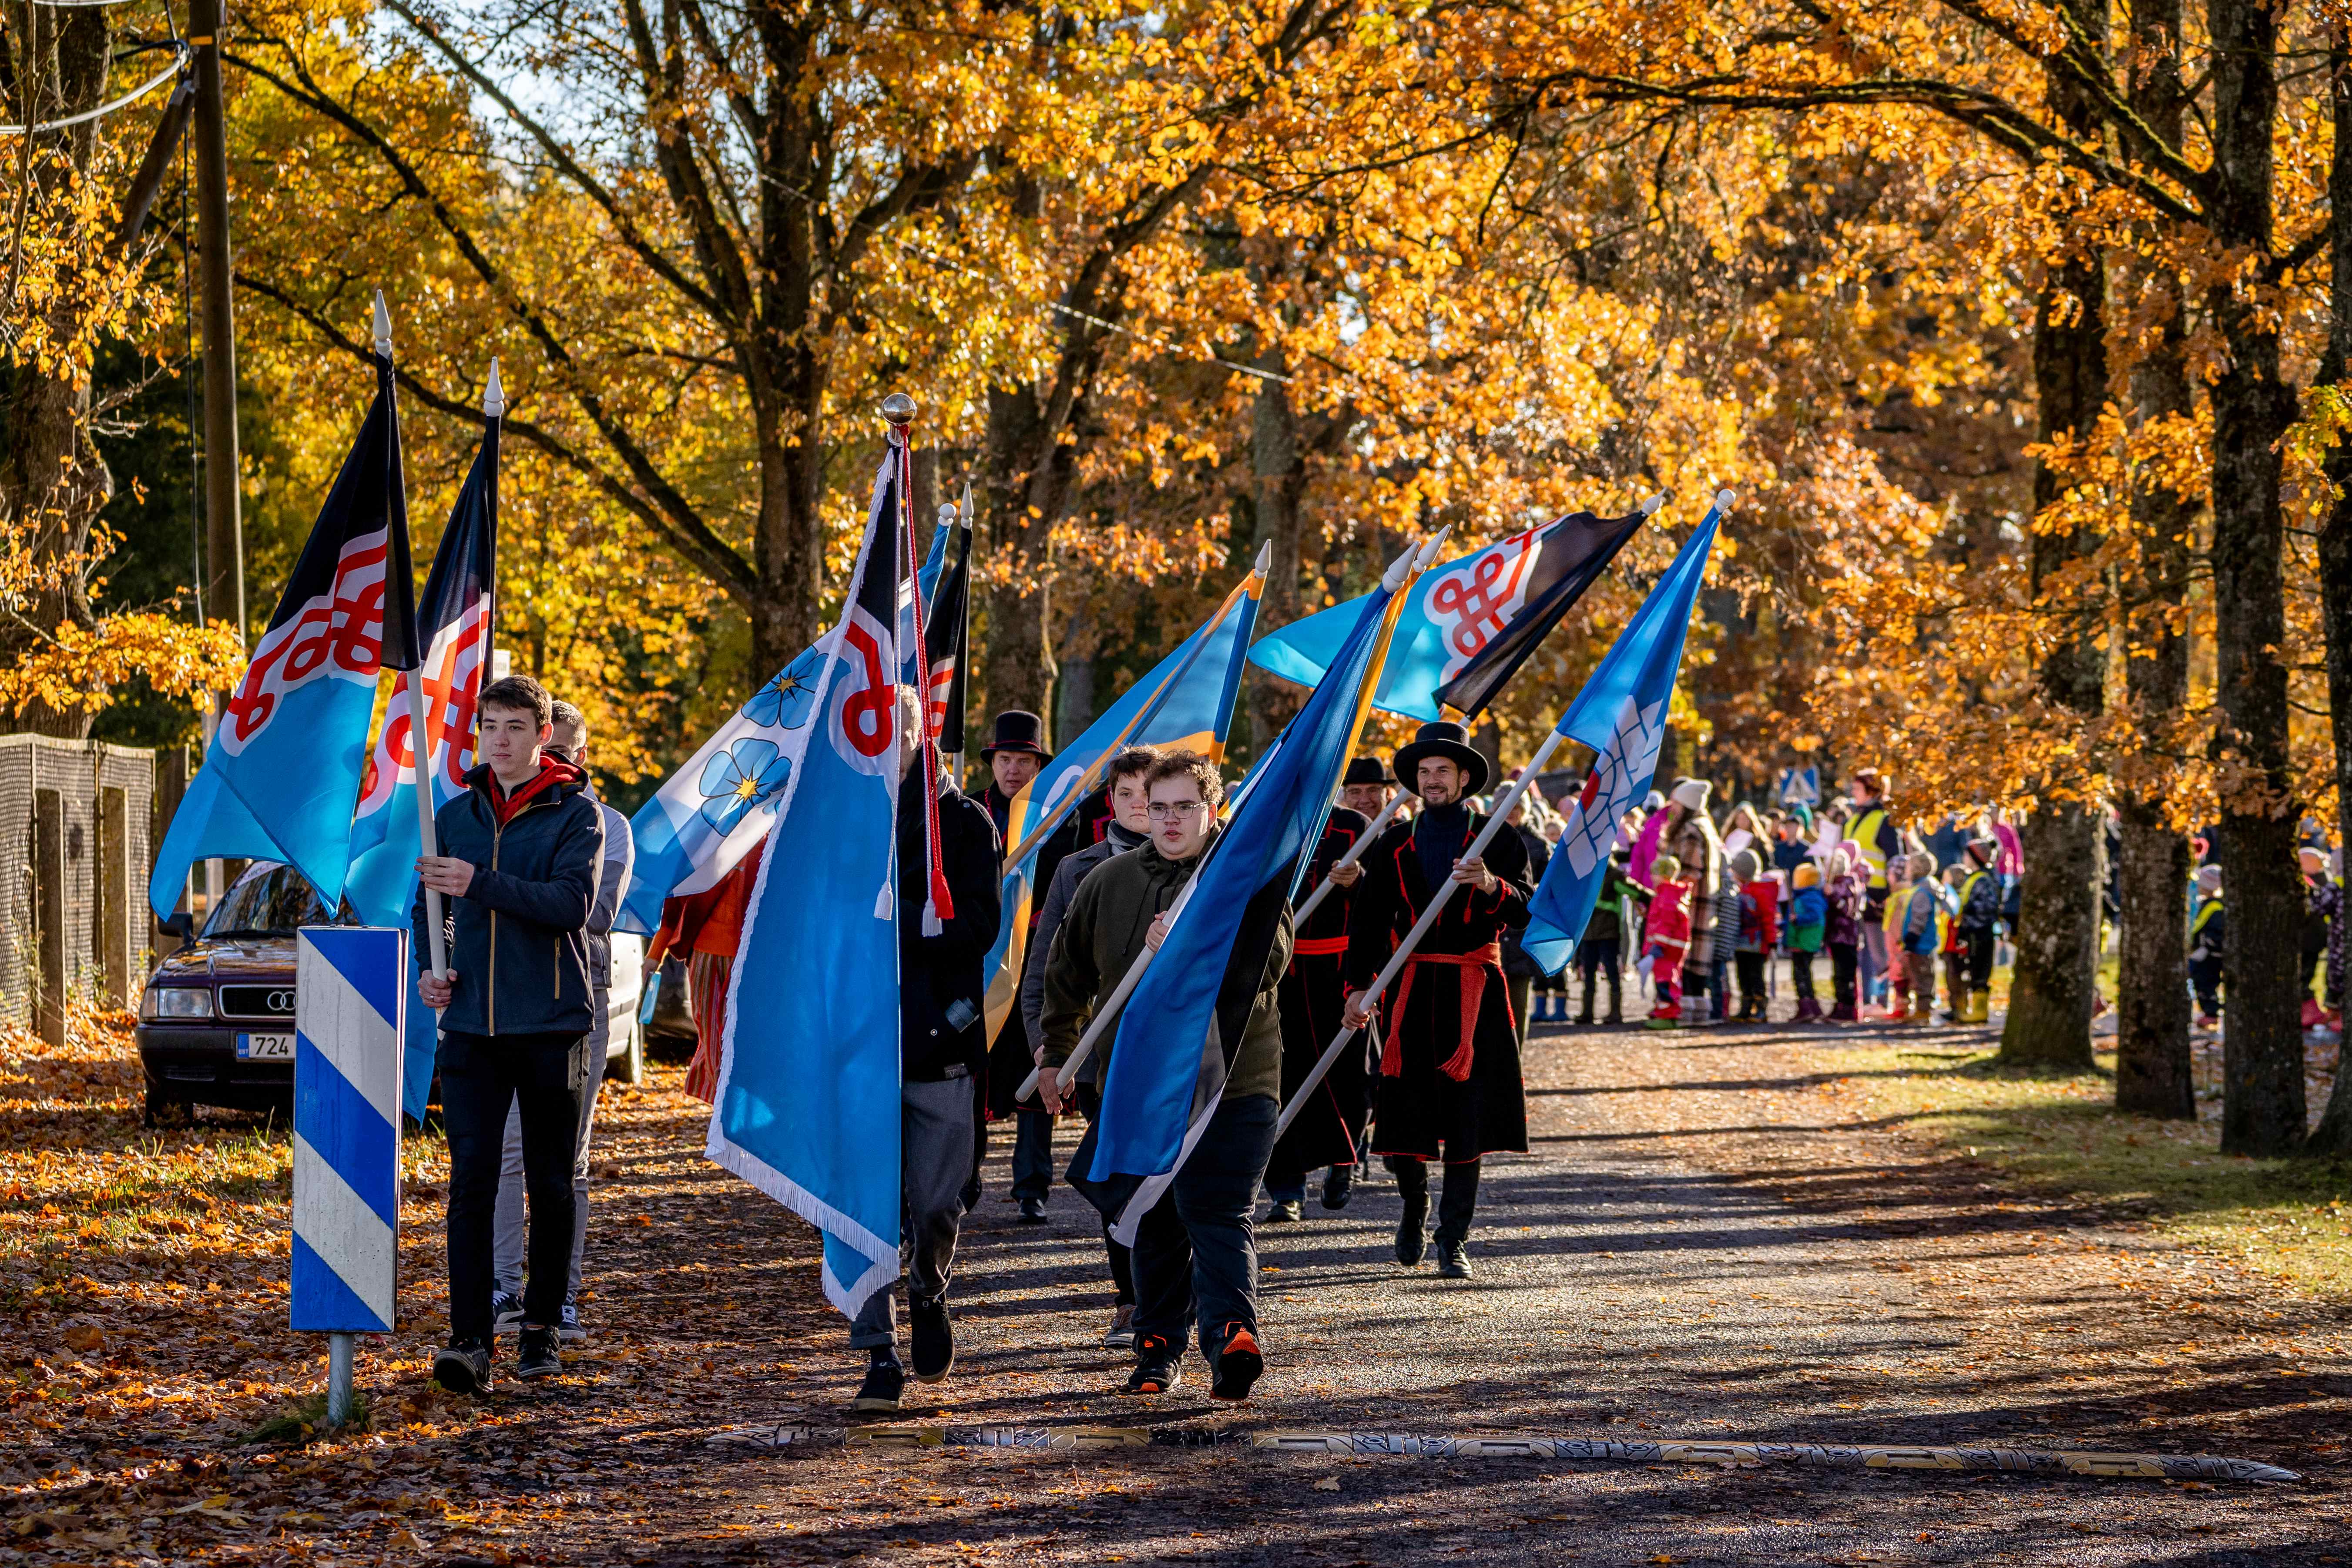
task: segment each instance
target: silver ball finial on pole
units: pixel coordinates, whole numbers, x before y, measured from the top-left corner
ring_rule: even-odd
[[[908,438],[908,428],[918,414],[918,405],[912,397],[903,393],[893,393],[884,398],[878,410],[890,426],[890,439],[895,444],[904,445]]]

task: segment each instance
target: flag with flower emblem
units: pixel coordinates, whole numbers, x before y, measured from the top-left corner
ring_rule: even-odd
[[[637,855],[614,928],[647,934],[658,930],[665,899],[704,891],[723,879],[772,827],[815,694],[814,682],[824,662],[821,646],[804,651],[761,688],[635,814],[631,825]]]

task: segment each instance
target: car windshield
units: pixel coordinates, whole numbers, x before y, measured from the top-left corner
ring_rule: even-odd
[[[310,883],[292,868],[277,862],[255,861],[233,884],[207,920],[203,934],[208,937],[251,935],[291,935],[302,925],[329,923],[331,917]]]

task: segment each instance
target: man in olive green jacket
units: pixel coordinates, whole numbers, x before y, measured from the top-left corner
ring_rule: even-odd
[[[1290,960],[1290,921],[1286,908],[1276,921],[1272,945],[1253,973],[1226,973],[1221,992],[1219,1017],[1247,1012],[1238,1042],[1226,1051],[1226,1077],[1218,1108],[1165,1195],[1139,1223],[1132,1254],[1137,1298],[1135,1368],[1127,1384],[1130,1393],[1161,1393],[1180,1383],[1181,1350],[1197,1320],[1201,1349],[1213,1369],[1212,1396],[1241,1400],[1264,1371],[1255,1310],[1256,1269],[1252,1223],[1255,1193],[1272,1148],[1282,1080],[1278,985]],[[1041,1097],[1054,1110],[1060,1099],[1055,1070],[1071,1057],[1099,1000],[1112,991],[1147,948],[1157,949],[1167,930],[1166,914],[1213,839],[1223,785],[1214,765],[1194,752],[1161,758],[1148,775],[1151,838],[1145,846],[1106,859],[1082,881],[1054,939],[1046,964]],[[1091,1132],[1072,1168],[1073,1184],[1095,1197],[1097,1189],[1076,1179],[1092,1156]]]

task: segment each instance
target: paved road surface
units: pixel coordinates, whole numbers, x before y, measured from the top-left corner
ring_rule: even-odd
[[[625,1173],[654,1219],[600,1281],[611,1311],[675,1315],[676,1353],[711,1357],[708,1405],[650,1412],[625,1402],[622,1369],[551,1392],[522,1428],[572,1453],[635,1440],[650,1482],[621,1506],[570,1510],[562,1538],[581,1559],[1265,1563],[2267,1563],[2352,1562],[2352,1516],[2342,1484],[2352,1386],[2341,1312],[2298,1307],[2116,1216],[2006,1197],[1857,1116],[1801,1047],[1840,1037],[1764,1031],[1598,1032],[1550,1028],[1528,1053],[1535,1152],[1490,1162],[1467,1284],[1394,1265],[1395,1188],[1380,1177],[1341,1214],[1261,1230],[1269,1377],[1242,1415],[1207,1401],[1203,1376],[1157,1400],[1118,1394],[1124,1362],[1092,1346],[1109,1312],[1091,1215],[1057,1187],[1047,1227],[1014,1225],[1000,1139],[984,1206],[969,1226],[955,1298],[961,1361],[947,1384],[916,1391],[904,1419],[971,1423],[1247,1426],[1946,1443],[1985,1441],[2230,1453],[2290,1466],[2314,1479],[2283,1490],[1759,1468],[1641,1468],[1170,1452],[1026,1458],[998,1452],[777,1454],[717,1439],[728,1427],[776,1420],[839,1424],[858,1368],[813,1289],[807,1234],[686,1153],[700,1138],[679,1120],[666,1158],[642,1135],[624,1144]],[[673,1237],[696,1226],[713,1239],[680,1289]],[[780,1314],[774,1330],[745,1334],[747,1313],[764,1304]],[[1926,1033],[1922,1049],[1968,1042]]]

